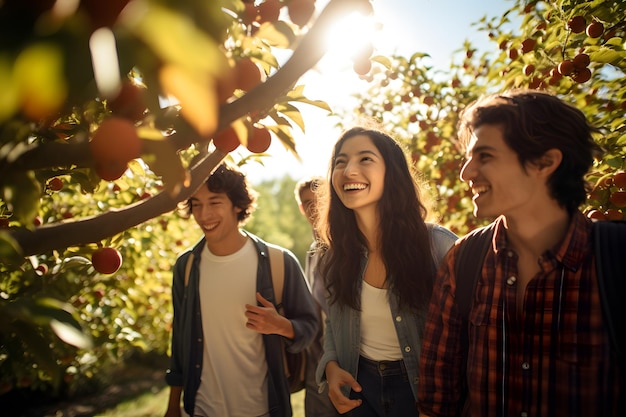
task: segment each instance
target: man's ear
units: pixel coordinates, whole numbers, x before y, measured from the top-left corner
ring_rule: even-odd
[[[535,163],[535,165],[539,172],[546,177],[552,174],[559,167],[561,163],[563,158],[562,153],[559,149],[553,148],[544,153]]]

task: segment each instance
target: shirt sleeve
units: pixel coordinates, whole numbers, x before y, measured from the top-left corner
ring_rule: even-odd
[[[418,405],[420,413],[431,416],[453,416],[457,415],[461,383],[461,344],[460,340],[461,321],[455,301],[455,287],[454,266],[458,247],[454,246],[448,253],[440,266],[430,302],[426,321],[419,366]]]
[[[184,292],[184,271],[188,256],[182,255],[177,259],[173,269],[172,294],[173,317],[172,321],[170,365],[166,373],[166,383],[171,386],[184,386],[183,371],[183,362],[182,358],[183,352],[183,342],[182,337],[183,333],[181,316],[183,316],[182,307]]]
[[[315,306],[312,296],[300,265],[297,259],[290,251],[284,250],[285,270],[285,283],[283,291],[282,303],[284,308],[285,315],[292,323],[294,330],[294,340],[285,339],[288,352],[296,353],[306,349],[313,340],[317,332],[319,323]]]

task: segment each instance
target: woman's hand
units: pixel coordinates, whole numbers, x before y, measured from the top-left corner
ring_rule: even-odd
[[[336,361],[330,361],[327,364],[325,369],[329,392],[328,394],[330,399],[337,411],[341,414],[343,414],[361,405],[362,400],[358,399],[350,399],[343,394],[340,387],[347,385],[355,392],[360,392],[362,388],[350,373],[341,368]]]

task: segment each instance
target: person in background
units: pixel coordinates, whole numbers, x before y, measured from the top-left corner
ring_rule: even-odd
[[[338,412],[357,417],[366,416],[417,416],[418,365],[424,319],[438,264],[457,237],[447,229],[425,221],[427,211],[420,194],[420,188],[405,151],[395,139],[379,129],[357,126],[344,132],[334,146],[330,166],[328,196],[320,201],[323,209],[320,213],[318,232],[325,248],[319,267],[327,288],[328,315],[324,334],[324,353],[317,370],[318,384],[327,383],[330,398]]]
[[[315,301],[320,323],[316,337],[307,350],[307,361],[305,377],[305,397],[304,408],[306,417],[335,417],[339,416],[330,399],[325,389],[320,390],[315,379],[315,372],[320,359],[323,353],[323,324],[328,313],[325,297],[324,281],[320,278],[317,264],[321,255],[319,244],[319,238],[315,228],[317,220],[317,191],[326,185],[326,180],[322,177],[315,176],[304,178],[297,182],[294,192],[295,198],[301,213],[305,216],[311,227],[313,241],[308,251],[305,263],[305,275]]]
[[[478,263],[478,280],[470,296],[471,306],[467,320],[468,348],[462,349],[462,319],[458,306],[457,282],[474,278],[461,275],[465,269],[472,269],[468,263],[461,265],[457,276],[455,265],[460,245],[472,243],[472,234],[460,240],[450,252],[439,271],[428,313],[423,342],[418,390],[420,413],[430,416],[551,416],[618,416],[617,403],[625,385],[618,372],[618,358],[610,345],[598,288],[591,232],[593,223],[578,209],[585,200],[588,188],[584,177],[601,151],[591,135],[596,132],[581,111],[553,95],[535,90],[516,90],[481,98],[462,111],[458,135],[467,157],[460,174],[473,194],[474,215],[492,219],[493,233],[485,257],[468,261]]]
[[[300,265],[292,253],[282,248],[284,259],[283,316],[277,313],[269,263],[267,243],[241,229],[255,208],[256,194],[249,186],[245,176],[233,166],[222,163],[206,182],[187,202],[185,208],[205,234],[195,247],[178,256],[174,268],[172,290],[174,318],[172,326],[171,359],[165,380],[171,388],[166,416],[180,416],[181,395],[184,391],[184,410],[193,417],[238,416],[288,417],[292,415],[289,390],[283,364],[282,342],[290,352],[301,352],[312,341],[318,326],[317,313]]]

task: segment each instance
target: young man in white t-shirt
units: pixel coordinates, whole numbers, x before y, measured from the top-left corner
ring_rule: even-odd
[[[256,195],[247,183],[245,175],[232,166],[223,163],[187,203],[188,212],[204,232],[204,238],[192,249],[180,255],[175,264],[172,291],[174,313],[171,360],[166,379],[171,388],[167,416],[180,416],[180,399],[184,391],[184,411],[195,417],[231,416],[252,417],[288,417],[292,415],[289,390],[283,364],[281,343],[294,354],[307,347],[315,335],[318,323],[315,307],[300,265],[292,253],[282,248],[284,256],[283,316],[277,312],[270,270],[267,243],[240,228],[255,208]],[[193,254],[187,275],[186,268]]]

